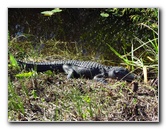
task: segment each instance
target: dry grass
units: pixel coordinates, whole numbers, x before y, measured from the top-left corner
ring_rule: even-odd
[[[23,104],[24,112],[21,111],[20,108],[16,108],[9,99],[9,111],[8,115],[9,121],[158,121],[158,90],[157,86],[151,86],[148,84],[139,83],[135,82],[131,83],[123,82],[119,82],[115,80],[109,80],[109,84],[105,85],[98,82],[94,82],[93,80],[79,79],[66,80],[66,75],[62,74],[57,74],[49,75],[42,73],[40,73],[35,77],[20,79],[13,77],[11,81],[14,89],[15,94],[19,96]],[[9,88],[9,96],[13,96],[13,93]]]

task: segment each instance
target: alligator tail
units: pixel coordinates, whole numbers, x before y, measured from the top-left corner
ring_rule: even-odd
[[[62,64],[48,63],[43,63],[45,62],[40,63],[32,62],[25,62],[18,60],[17,62],[20,67],[29,71],[30,70],[34,70],[38,72],[43,72],[49,70],[53,71],[57,71],[62,72],[63,71]]]

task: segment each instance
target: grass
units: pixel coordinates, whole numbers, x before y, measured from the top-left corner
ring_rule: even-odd
[[[131,83],[127,83],[127,82],[108,79],[109,84],[107,85],[91,80],[81,78],[77,79],[66,80],[66,76],[62,73],[57,73],[49,71],[42,73],[37,73],[34,71],[28,71],[17,69],[17,65],[14,57],[18,58],[23,57],[27,60],[36,61],[43,61],[59,59],[74,59],[89,60],[90,56],[86,58],[81,56],[76,46],[74,46],[75,50],[71,51],[68,47],[67,48],[68,44],[57,41],[50,40],[45,43],[45,48],[36,50],[32,49],[31,42],[19,43],[12,43],[15,41],[10,41],[9,46],[10,57],[9,61],[8,80],[8,121],[46,121],[44,122],[52,121],[152,121],[156,122],[159,121],[158,114],[158,86],[151,83],[152,80],[148,80],[146,84],[138,80]],[[74,53],[78,53],[77,55]],[[12,52],[13,56],[11,54]]]
[[[13,99],[9,98],[9,121],[22,121],[26,120],[31,121],[136,121],[158,121],[158,99],[157,90],[154,86],[151,90],[151,86],[139,86],[137,93],[132,92],[132,85],[124,82],[119,82],[117,86],[113,88],[111,86],[107,86],[95,82],[95,83],[90,80],[76,79],[78,80],[65,80],[66,76],[64,75],[54,75],[52,78],[47,76],[44,74],[40,74],[37,78],[30,78],[25,80],[27,81],[22,82],[22,86],[18,85],[20,83],[18,82],[12,85],[15,87],[16,92],[12,93],[16,96]],[[17,102],[17,106],[11,106],[10,102]],[[64,80],[59,80],[60,76],[62,76]],[[110,84],[114,85],[114,82],[110,82]],[[145,109],[141,112],[141,108]],[[145,114],[147,115],[142,115],[141,113]],[[37,81],[35,84],[35,79]]]
[[[25,110],[21,99],[19,95],[18,97],[18,95],[15,91],[15,89],[12,83],[13,82],[9,82],[8,87],[9,92],[9,96],[8,97],[10,101],[8,103],[9,107],[13,108],[17,111],[22,113],[23,115],[25,112]]]
[[[134,49],[134,45],[132,42],[131,51],[131,52],[124,55],[122,55],[112,47],[108,44],[107,44],[111,51],[113,51],[118,57],[122,59],[125,64],[126,65],[130,67],[131,65],[133,71],[137,69],[142,69],[144,77],[144,83],[147,83],[148,81],[148,75],[147,69],[150,68],[154,69],[157,74],[158,72],[158,55],[159,57],[158,50],[158,33],[153,29],[146,25],[142,23],[138,25],[144,26],[151,30],[154,34],[154,39],[148,39],[148,41],[146,42],[142,41],[142,40],[135,36],[135,42],[139,43],[140,45]],[[140,49],[144,49],[145,50],[138,54],[140,55],[135,56],[134,53],[140,50]]]

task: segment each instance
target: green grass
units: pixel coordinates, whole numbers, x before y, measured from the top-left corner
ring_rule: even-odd
[[[10,109],[14,109],[14,110],[22,113],[23,115],[25,112],[25,111],[23,103],[21,98],[17,92],[16,92],[13,84],[10,80],[8,83],[8,100],[9,98],[8,105],[10,111]]]
[[[126,65],[132,69],[132,71],[139,69],[142,69],[144,76],[144,82],[147,83],[147,69],[149,68],[153,68],[157,74],[158,72],[158,60],[159,56],[158,43],[158,32],[155,31],[155,30],[144,24],[139,24],[142,26],[144,26],[153,31],[154,35],[154,39],[148,39],[148,41],[146,42],[142,41],[142,40],[135,36],[135,37],[134,41],[140,44],[138,47],[134,48],[134,44],[132,42],[131,51],[132,52],[127,53],[124,55],[122,55],[111,46],[108,44],[107,44],[111,51],[113,51],[124,63]],[[138,49],[143,49],[142,53],[139,53],[139,55],[135,56],[135,54],[133,54],[140,50]]]

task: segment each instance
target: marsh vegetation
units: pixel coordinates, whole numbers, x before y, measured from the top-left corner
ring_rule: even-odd
[[[8,63],[8,120],[11,121],[152,121],[156,122],[159,121],[159,83],[158,64],[159,60],[158,29],[158,9],[154,8],[136,8],[86,9],[47,9],[9,8],[8,13],[9,20],[8,25],[8,50],[9,54]],[[90,60],[107,65],[120,66],[126,67],[131,71],[139,76],[139,78],[130,83],[123,81],[118,81],[115,79],[108,79],[109,84],[106,85],[96,81],[81,78],[77,79],[67,80],[65,74],[48,71],[39,74],[35,70],[31,71],[27,71],[18,67],[16,59],[27,61],[44,62],[63,59],[86,60]]]

